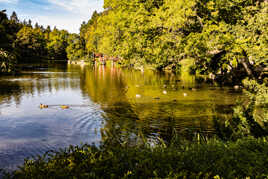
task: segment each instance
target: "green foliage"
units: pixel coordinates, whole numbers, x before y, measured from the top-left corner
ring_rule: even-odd
[[[13,50],[12,45],[13,42],[16,38],[16,34],[19,30],[21,28],[21,24],[18,23],[14,14],[13,15],[11,20],[9,20],[5,12],[6,11],[0,11],[0,48],[4,50],[6,50],[10,52]]]
[[[13,12],[12,18],[13,19],[9,20],[5,12],[6,11],[0,11],[0,74],[4,74],[13,72],[15,69],[15,65],[17,61],[16,54],[13,49],[12,44],[13,42],[16,38],[16,34],[21,26],[17,21],[15,14]]]
[[[139,0],[129,1],[104,0],[104,5],[105,11],[99,14],[95,12],[90,21],[82,25],[80,34],[86,45],[87,52],[96,52],[105,54],[109,56],[120,56],[125,60],[124,64],[133,64],[139,66],[143,66],[149,64],[159,69],[163,69],[169,65],[177,66],[178,62],[186,57],[195,59],[195,63],[192,69],[205,74],[211,74],[223,82],[236,83],[240,83],[246,76],[254,79],[263,78],[262,73],[267,66],[268,44],[267,24],[268,2],[264,1],[238,0],[233,1],[221,0],[222,1],[210,0],[206,1],[200,0],[190,0],[186,1],[176,0],[157,0],[143,1]]]
[[[67,54],[66,49],[68,45],[68,41],[67,43],[68,37],[69,35],[67,31],[63,30],[61,30],[61,31],[55,28],[52,32],[49,33],[46,45],[48,52],[49,59],[63,60],[67,60]]]
[[[23,26],[23,28],[17,33],[17,37],[15,43],[14,41],[14,45],[15,49],[20,56],[20,62],[39,62],[42,60],[67,60],[67,54],[66,49],[68,45],[67,40],[69,35],[67,31],[63,30],[59,30],[55,28],[52,32],[49,27],[46,29],[42,29],[37,23],[34,29],[30,26]]]
[[[226,140],[236,140],[243,137],[247,136],[260,137],[264,136],[268,136],[268,89],[267,84],[260,84],[253,80],[244,80],[243,83],[245,87],[244,91],[247,95],[247,97],[239,102],[238,103],[234,110],[233,118],[226,121],[224,125],[220,127],[219,133],[221,137]]]
[[[6,11],[0,11],[0,48],[10,53],[15,55],[18,60],[18,63],[39,63],[44,61],[53,60],[67,60],[67,54],[66,50],[69,45],[70,50],[73,46],[72,41],[68,41],[70,35],[67,31],[63,30],[59,30],[55,27],[52,32],[49,25],[46,29],[42,26],[39,26],[37,22],[34,27],[32,27],[31,20],[22,22],[21,24],[15,12],[13,12],[9,20],[5,12]],[[76,56],[79,58],[84,56],[84,42],[78,47],[75,49],[78,51]]]
[[[0,74],[3,73],[10,73],[14,71],[15,66],[14,66],[16,63],[16,56],[12,54],[11,54],[8,52],[1,49],[0,50]]]
[[[268,152],[268,142],[264,139],[245,138],[234,142],[229,142],[225,143],[212,139],[205,143],[197,143],[191,144],[184,141],[176,142],[172,145],[167,146],[161,142],[152,146],[148,142],[135,146],[131,146],[127,144],[122,144],[104,145],[99,147],[84,145],[80,147],[76,146],[70,146],[69,148],[56,152],[48,153],[43,156],[39,156],[34,160],[26,160],[23,166],[11,174],[6,174],[6,178],[184,178],[237,178],[244,178],[248,177],[255,178],[260,178],[267,177],[268,173],[267,164]]]
[[[14,43],[15,50],[17,51],[20,56],[20,62],[31,62],[34,60],[39,60],[38,57],[41,57],[45,55],[45,46],[46,42],[42,33],[39,29],[34,29],[30,27],[26,26],[25,26],[17,33],[17,37]]]
[[[82,40],[81,40],[79,35],[75,34],[71,34],[70,36],[69,34],[68,40],[68,44],[69,44],[67,48],[66,47],[67,56],[69,60],[80,60],[86,56],[84,48],[84,44]]]
[[[245,1],[229,2],[224,4],[220,1],[208,2],[205,10],[206,14],[198,13],[206,18],[203,23],[204,25],[201,33],[194,33],[190,34],[188,44],[186,50],[192,57],[196,59],[196,69],[197,69],[204,73],[211,73],[219,77],[224,77],[220,80],[230,81],[228,82],[238,83],[247,76],[256,79],[258,79],[260,72],[265,69],[259,67],[264,64],[267,59],[268,44],[266,39],[268,38],[267,30],[268,22],[267,16],[268,6],[267,2],[250,3],[250,1]]]

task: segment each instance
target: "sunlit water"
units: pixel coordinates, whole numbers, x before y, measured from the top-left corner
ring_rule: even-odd
[[[232,112],[231,108],[241,94],[228,87],[220,87],[203,83],[196,83],[194,77],[187,75],[162,74],[151,71],[144,72],[124,70],[118,68],[98,67],[94,68],[87,66],[70,65],[57,68],[41,69],[37,71],[29,71],[15,77],[0,77],[0,168],[15,169],[17,165],[22,164],[25,158],[43,154],[50,150],[55,150],[71,145],[78,145],[82,143],[93,143],[97,145],[105,139],[102,130],[118,131],[119,135],[132,134],[128,136],[136,136],[141,133],[147,138],[160,137],[167,140],[175,128],[179,132],[188,130],[205,132],[212,135],[215,131],[213,121],[215,119],[225,120],[230,118]],[[48,109],[39,109],[40,103],[49,105]],[[60,105],[69,105],[70,109],[61,109]]]

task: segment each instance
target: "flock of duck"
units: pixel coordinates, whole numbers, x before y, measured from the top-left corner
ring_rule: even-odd
[[[49,105],[41,104],[40,103],[40,107],[39,105],[40,109],[44,109],[49,107]],[[71,107],[67,105],[60,105],[59,107],[62,109],[68,109]]]
[[[198,90],[195,88],[189,88],[189,90],[196,91]],[[140,94],[136,94],[136,98],[141,98],[141,95]],[[166,95],[167,95],[168,92],[165,90],[163,90],[163,94]],[[183,96],[186,97],[189,95],[187,93],[183,93]],[[162,86],[165,88],[167,88],[167,85]],[[156,99],[161,99],[159,97],[155,97],[157,98],[153,98]],[[138,85],[136,85],[136,87],[141,87]],[[182,88],[184,89],[184,85]],[[173,85],[172,87],[174,87]]]
[[[41,103],[39,107],[41,108],[39,109],[44,109],[49,107],[49,105],[46,105]],[[62,109],[68,109],[71,107],[67,105],[60,105],[58,106]],[[235,87],[234,85],[234,89],[236,90],[241,89],[241,86],[236,85]],[[136,98],[141,98],[142,96],[140,94],[136,94]],[[195,88],[189,88],[189,90],[196,91],[198,90]],[[168,92],[165,90],[163,90],[163,94],[166,95]],[[189,95],[187,93],[183,93],[183,96],[186,97]],[[158,97],[153,98],[157,100],[161,99]],[[141,87],[139,86],[141,85],[136,85],[137,88]],[[165,88],[167,88],[167,85],[162,86]],[[182,88],[184,89],[184,85]],[[174,87],[174,86],[175,85],[171,86]]]
[[[233,87],[235,89],[233,90],[238,90],[242,89],[242,86],[237,85]],[[197,88],[189,88],[189,90],[193,91],[197,91]],[[140,94],[136,94],[136,98],[141,98],[141,95]],[[163,92],[164,96],[165,95],[168,93],[165,89]],[[183,93],[183,96],[186,97],[189,95],[187,93]],[[157,99],[157,100],[161,98],[157,97],[153,98],[156,99]],[[167,85],[162,86],[165,88],[167,88]],[[178,89],[174,87],[176,86],[174,85],[172,85],[173,88]],[[182,85],[182,89],[185,89],[184,85],[183,87]],[[136,85],[136,87],[141,87],[138,85]]]
[[[141,98],[141,95],[140,94],[136,94],[136,98]],[[189,95],[187,93],[183,93],[183,96],[186,97]],[[167,93],[166,89],[165,91],[164,89],[163,94],[165,94],[166,96]],[[154,99],[161,99],[159,97],[155,97]]]
[[[46,105],[41,103],[39,107],[40,109],[44,109],[49,108],[49,105]],[[68,109],[71,107],[67,105],[60,105],[58,106],[62,109]],[[141,95],[140,94],[136,94],[136,98],[141,98]],[[185,97],[189,95],[187,93],[183,93],[184,98]],[[165,91],[164,89],[163,94],[165,94],[166,96],[167,93],[166,89]],[[154,99],[159,100],[160,98],[159,97],[155,97]],[[194,88],[191,89],[194,91],[196,91],[196,89]],[[139,87],[139,85],[135,86],[138,87]],[[54,104],[53,106],[55,106]]]
[[[49,105],[46,105],[41,103],[39,107],[40,107],[40,109],[50,108],[49,107]],[[68,109],[71,107],[68,105],[60,105],[58,106],[62,109]],[[136,98],[140,98],[142,97],[141,94],[136,94]],[[163,94],[166,95],[167,95],[168,92],[165,90],[163,90]],[[197,91],[197,89],[195,88],[188,88],[193,91]],[[183,96],[186,97],[189,95],[187,93],[183,93]],[[158,97],[153,98],[156,100],[157,100],[161,99]],[[141,87],[139,86],[141,85],[136,85],[137,88]],[[162,86],[165,88],[167,88],[167,85]],[[182,88],[184,89],[184,85]],[[54,104],[53,106],[55,106]]]

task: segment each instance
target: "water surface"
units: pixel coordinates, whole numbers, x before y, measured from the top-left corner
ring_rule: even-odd
[[[176,75],[169,73],[159,73],[151,71],[142,72],[101,66],[95,68],[88,66],[69,65],[51,68],[46,68],[33,71],[25,71],[21,75],[10,77],[0,77],[0,168],[13,169],[18,165],[23,163],[24,158],[40,155],[50,150],[54,150],[71,145],[78,145],[82,143],[93,143],[98,144],[106,139],[103,135],[103,131],[116,131],[121,140],[135,140],[140,133],[149,138],[160,137],[166,140],[170,138],[171,134],[174,129],[179,133],[187,130],[192,131],[201,131],[212,135],[215,131],[213,120],[217,119],[224,120],[230,118],[232,113],[230,109],[241,95],[231,88],[203,83],[196,83],[195,77],[187,75]],[[40,103],[49,105],[48,109],[39,109]],[[70,105],[69,109],[61,109],[59,105]]]

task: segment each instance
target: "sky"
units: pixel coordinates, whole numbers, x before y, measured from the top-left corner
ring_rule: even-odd
[[[88,21],[95,10],[99,12],[103,10],[102,5],[103,7],[103,0],[0,0],[0,10],[6,9],[8,15],[11,15],[14,10],[21,21],[31,19],[33,26],[37,22],[45,27],[50,24],[52,30],[55,26],[59,29],[63,29],[67,30],[72,33],[79,33],[79,28],[83,21]]]

